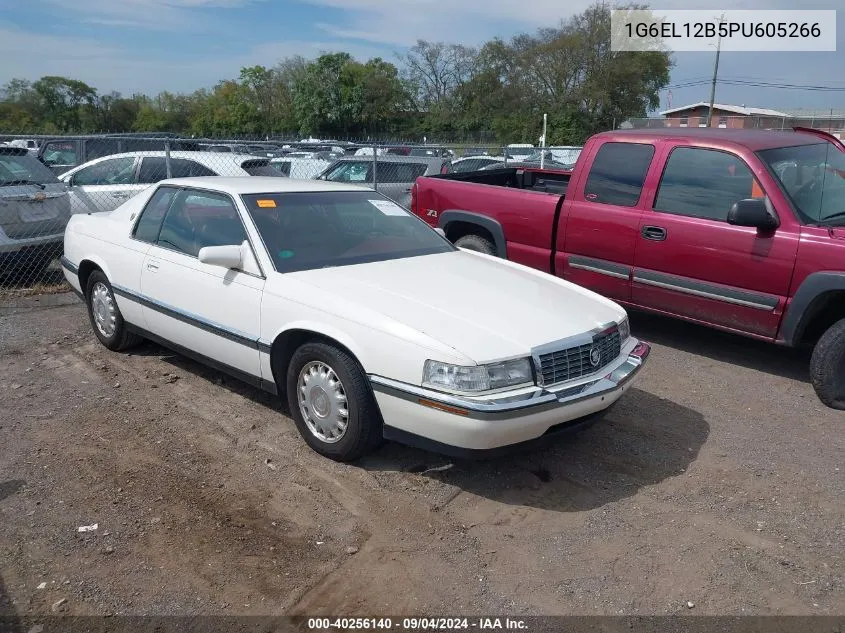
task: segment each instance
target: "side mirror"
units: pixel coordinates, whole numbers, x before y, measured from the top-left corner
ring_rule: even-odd
[[[441,237],[446,238],[445,230],[442,228],[438,227],[434,229],[436,233],[438,233]]]
[[[762,230],[771,230],[776,229],[779,225],[779,221],[775,214],[770,209],[767,200],[763,198],[751,198],[740,200],[733,205],[728,214],[727,221],[730,225],[752,227]]]
[[[230,269],[240,269],[243,264],[243,256],[242,245],[225,245],[221,246],[213,246],[201,248],[198,254],[199,261],[207,264],[224,267]]]

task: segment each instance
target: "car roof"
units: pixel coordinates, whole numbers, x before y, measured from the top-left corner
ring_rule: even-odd
[[[718,147],[745,148],[753,151],[781,147],[821,143],[826,140],[808,133],[786,130],[736,129],[722,128],[644,128],[642,129],[618,130],[596,134],[597,138],[626,140],[633,139],[644,142],[657,142],[663,139],[688,140],[692,143],[704,143]]]
[[[404,156],[388,154],[381,154],[376,157],[376,163],[386,163],[390,162],[399,163],[423,163],[428,162],[433,163],[437,161],[443,162],[447,159],[437,156]],[[338,162],[373,162],[373,157],[371,153],[370,155],[354,156],[344,156],[334,159]]]
[[[370,188],[348,184],[314,180],[273,177],[229,177],[210,176],[206,177],[179,178],[160,181],[159,185],[171,185],[218,191],[232,195],[253,194],[299,193],[343,191],[373,191]]]
[[[231,161],[227,164],[240,167],[244,161],[268,161],[268,157],[262,157],[249,154],[242,154],[199,151],[176,150],[169,152],[171,159],[191,159],[208,167],[212,167],[224,160]],[[130,158],[139,157],[164,158],[168,154],[163,150],[150,150],[144,151],[126,152],[106,155],[81,164],[66,172],[62,176],[71,175],[90,165],[117,158]]]

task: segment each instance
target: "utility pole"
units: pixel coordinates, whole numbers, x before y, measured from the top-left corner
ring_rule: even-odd
[[[721,32],[719,32],[717,43],[717,48],[713,74],[711,89],[707,122],[707,127],[711,127],[715,97],[720,54]],[[719,20],[720,26],[724,20],[724,14],[722,14]]]

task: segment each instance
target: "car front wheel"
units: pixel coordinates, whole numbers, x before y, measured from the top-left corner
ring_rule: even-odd
[[[96,269],[88,278],[85,294],[90,322],[95,335],[104,346],[113,351],[121,351],[139,343],[142,339],[128,330],[116,302],[112,288],[105,274]]]
[[[824,333],[815,346],[811,359],[810,367],[812,384],[817,395],[824,405],[836,409],[845,410],[845,318],[834,324]]]
[[[382,440],[382,422],[378,408],[363,372],[356,361],[343,350],[325,343],[306,343],[296,350],[288,366],[286,384],[290,411],[299,432],[312,449],[325,456],[338,461],[349,461],[357,459],[374,449]]]

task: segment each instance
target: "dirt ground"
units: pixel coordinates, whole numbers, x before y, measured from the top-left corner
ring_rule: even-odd
[[[655,345],[637,385],[606,420],[574,439],[563,439],[532,452],[492,461],[463,463],[391,443],[356,465],[336,464],[309,451],[275,399],[149,343],[125,355],[108,352],[95,341],[81,303],[69,293],[0,300],[0,615],[83,614],[393,614],[675,614],[845,614],[845,414],[822,407],[808,385],[807,355],[660,318],[632,315],[634,332]]]

